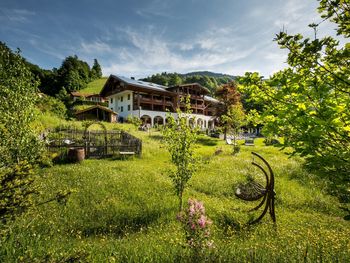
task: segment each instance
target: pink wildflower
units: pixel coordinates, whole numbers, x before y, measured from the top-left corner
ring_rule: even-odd
[[[189,215],[192,217],[195,213],[195,211],[194,206],[190,206],[189,209]]]
[[[204,213],[204,207],[202,202],[197,201],[195,204],[195,208],[196,210],[202,212],[200,213]]]
[[[198,223],[201,228],[205,228],[206,222],[206,217],[204,215],[200,215],[202,216],[198,219]]]

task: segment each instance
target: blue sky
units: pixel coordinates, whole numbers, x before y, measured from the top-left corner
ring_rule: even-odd
[[[206,70],[234,75],[241,75],[248,71],[257,71],[266,77],[286,66],[286,51],[279,49],[276,43],[271,40],[283,27],[289,34],[300,33],[311,36],[313,32],[306,25],[321,20],[316,10],[319,3],[315,0],[162,0],[62,0],[58,1],[40,0],[0,0],[0,39],[13,49],[19,47],[24,55],[29,61],[47,69],[60,66],[65,57],[75,54],[92,65],[93,59],[97,58],[102,67],[103,75],[116,74],[127,76],[143,77],[158,72],[177,72],[184,73],[192,71]],[[321,24],[320,31],[324,34],[332,34],[336,25],[326,22]]]

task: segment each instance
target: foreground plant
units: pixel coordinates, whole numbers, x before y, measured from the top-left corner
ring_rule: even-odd
[[[168,123],[163,132],[165,144],[171,156],[171,161],[175,166],[175,170],[170,171],[169,174],[171,178],[177,195],[179,199],[179,211],[182,211],[182,201],[183,193],[188,182],[197,169],[197,164],[196,159],[194,156],[194,145],[197,139],[197,129],[189,126],[190,115],[191,111],[190,108],[189,97],[186,98],[186,109],[183,113],[179,108],[177,111],[177,118],[176,120],[172,114],[167,117]]]
[[[32,184],[34,177],[33,167],[40,161],[42,150],[37,134],[33,131],[32,124],[35,119],[35,104],[37,97],[37,88],[38,84],[29,70],[26,66],[25,62],[18,52],[13,52],[4,44],[0,42],[0,144],[0,222],[5,223],[32,204],[31,196],[34,191]]]
[[[177,219],[182,223],[186,236],[187,243],[189,248],[193,250],[195,256],[201,256],[205,250],[209,249],[213,247],[213,242],[210,238],[210,230],[209,228],[212,222],[205,214],[205,209],[202,202],[198,201],[194,199],[188,199],[188,208],[178,214]]]
[[[350,99],[350,83],[349,79],[350,43],[340,46],[339,41],[330,36],[319,38],[317,32],[319,23],[309,25],[314,31],[315,39],[305,38],[301,34],[289,35],[285,32],[280,32],[275,39],[280,47],[288,50],[288,68],[274,74],[269,80],[265,80],[256,73],[246,73],[245,77],[240,80],[244,87],[244,92],[250,95],[250,101],[259,104],[264,103],[265,107],[260,119],[264,126],[264,135],[270,136],[277,135],[285,137],[284,146],[292,146],[294,151],[307,159],[308,163],[318,170],[323,169],[332,176],[333,181],[340,179],[336,184],[341,185],[345,182],[349,183],[348,172],[350,168],[350,115],[349,111]],[[350,13],[349,1],[321,0],[319,10],[324,20],[328,19],[336,23],[338,33],[347,41],[350,35],[349,20]]]

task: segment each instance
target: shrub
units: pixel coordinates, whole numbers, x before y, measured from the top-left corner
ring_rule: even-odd
[[[182,223],[185,233],[188,246],[191,248],[196,256],[200,257],[206,249],[209,249],[213,247],[213,242],[210,238],[210,232],[209,228],[212,222],[205,214],[205,209],[202,202],[200,202],[194,199],[188,199],[188,208],[178,214],[177,219]]]
[[[18,52],[13,52],[4,44],[0,42],[0,143],[0,220],[5,222],[16,215],[31,203],[30,196],[34,191],[31,186],[33,179],[33,174],[32,167],[41,160],[42,146],[31,125],[35,119],[35,105],[37,98],[37,89],[38,83],[34,80],[33,76],[25,64],[23,59]]]
[[[67,109],[64,103],[58,99],[55,98],[50,96],[42,96],[39,100],[37,104],[38,108],[44,113],[48,112],[52,113],[58,117],[64,119],[67,117]]]

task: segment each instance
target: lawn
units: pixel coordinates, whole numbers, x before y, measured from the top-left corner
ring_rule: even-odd
[[[188,262],[193,260],[191,253],[186,247],[184,236],[180,223],[176,219],[178,204],[167,171],[172,167],[169,161],[169,156],[161,142],[162,135],[154,130],[150,133],[134,131],[132,126],[126,126],[135,135],[143,139],[143,153],[141,158],[92,160],[86,160],[81,164],[64,164],[42,169],[37,184],[38,189],[43,193],[42,200],[50,198],[59,190],[71,190],[72,193],[65,204],[54,202],[31,209],[11,226],[11,235],[0,247],[0,261],[5,262]],[[290,158],[276,147],[263,145],[262,139],[257,140],[255,146],[242,146],[239,155],[232,156],[232,147],[217,139],[201,136],[196,151],[201,160],[199,171],[193,177],[185,193],[185,200],[191,197],[203,201],[208,216],[213,222],[211,232],[215,247],[205,252],[205,261],[217,262],[350,262],[350,224],[342,218],[347,214],[338,208],[341,204],[326,192],[327,183],[303,169],[303,159],[296,157]],[[241,201],[234,196],[235,186],[249,175],[254,175],[258,181],[262,176],[251,164],[251,151],[258,152],[269,161],[276,174],[276,203],[277,229],[267,215],[260,224],[250,227],[244,224],[253,216],[257,216],[259,212],[247,213],[256,203]],[[222,148],[222,153],[215,155],[217,148]]]
[[[93,93],[95,94],[99,94],[102,89],[108,78],[109,77],[102,77],[102,78],[95,80],[89,83],[88,83],[86,88],[79,91],[80,93],[85,94],[89,94]]]

